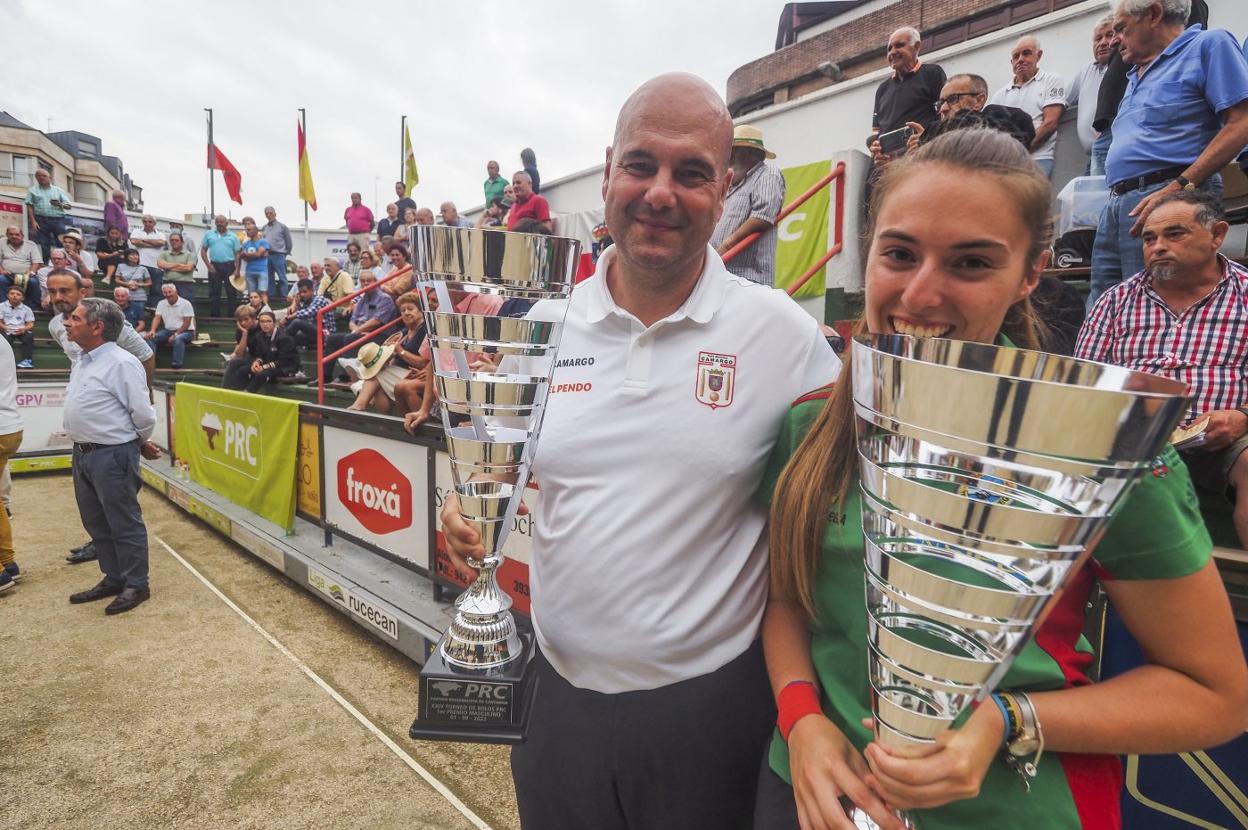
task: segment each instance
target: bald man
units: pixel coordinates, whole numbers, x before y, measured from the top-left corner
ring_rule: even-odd
[[[539,681],[527,740],[513,749],[512,765],[522,826],[531,830],[567,828],[748,828],[765,743],[776,719],[758,635],[768,583],[766,508],[754,498],[785,413],[795,398],[836,378],[840,365],[812,319],[784,294],[730,274],[709,242],[731,183],[732,122],[720,96],[700,78],[665,74],[644,84],[623,104],[601,182],[607,225],[615,244],[600,255],[596,272],[573,292],[561,345],[558,390],[549,399],[534,475],[540,483],[531,577]],[[484,555],[477,535],[463,524],[453,496],[441,512],[452,556]],[[527,317],[540,320],[551,311],[539,302]]]
[[[1043,53],[1039,39],[1032,35],[1024,35],[1015,43],[1010,57],[1013,74],[1012,82],[992,95],[989,103],[1019,108],[1033,118],[1035,135],[1031,145],[1032,158],[1045,174],[1051,178],[1054,170],[1058,125],[1066,104],[1065,82],[1059,75],[1039,69]]]

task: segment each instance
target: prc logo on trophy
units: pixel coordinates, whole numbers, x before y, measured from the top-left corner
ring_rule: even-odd
[[[696,400],[712,409],[728,407],[732,402],[735,390],[736,356],[707,352],[699,352],[695,392]]]

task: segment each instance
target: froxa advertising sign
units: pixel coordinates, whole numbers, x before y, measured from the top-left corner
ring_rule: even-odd
[[[412,486],[408,478],[380,453],[365,447],[338,460],[337,469],[338,499],[361,525],[373,533],[386,534],[406,529],[412,525]]]

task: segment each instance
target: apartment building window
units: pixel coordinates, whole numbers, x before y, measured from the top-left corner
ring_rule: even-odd
[[[105,190],[101,185],[93,182],[78,181],[74,190],[75,197],[75,201],[82,203],[99,206],[104,204],[106,195]]]
[[[35,183],[34,173],[38,169],[43,169],[51,176],[53,171],[51,164],[37,157],[6,153],[0,153],[0,184],[6,184],[21,187],[29,187]]]
[[[77,140],[77,147],[80,154],[84,156],[94,157],[98,155],[98,151],[94,142],[83,140]]]

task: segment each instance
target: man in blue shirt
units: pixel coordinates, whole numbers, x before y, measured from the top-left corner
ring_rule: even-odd
[[[70,603],[80,604],[115,596],[104,612],[110,616],[130,610],[149,598],[147,533],[137,498],[141,486],[140,457],[155,458],[161,453],[148,441],[156,424],[156,412],[150,400],[142,364],[115,343],[126,322],[115,303],[101,298],[82,298],[65,323],[69,339],[82,350],[82,357],[74,367],[66,393],[63,424],[73,443],[73,480],[80,517],[92,540],[104,578],[93,588],[70,595]]]
[[[241,245],[240,241],[234,233],[227,230],[227,218],[219,214],[214,220],[215,229],[207,233],[201,245],[201,256],[208,270],[209,284],[210,316],[215,317],[220,316],[220,297],[223,285],[230,310],[237,307],[239,300],[238,294],[230,281],[235,269]]]
[[[356,299],[349,321],[349,332],[341,334],[335,333],[326,338],[324,353],[328,355],[351,343],[364,340],[373,331],[389,323],[399,316],[396,306],[390,295],[376,287],[377,278],[372,270],[362,270],[359,279],[359,289],[365,292]],[[325,365],[322,370],[326,382],[331,381],[334,362]],[[358,350],[353,349],[339,356],[343,358],[355,357]],[[346,375],[342,373],[341,378],[345,379]]]
[[[1182,189],[1199,187],[1221,195],[1220,170],[1248,145],[1248,63],[1236,40],[1226,31],[1205,31],[1199,24],[1185,29],[1191,0],[1117,0],[1114,17],[1115,43],[1125,61],[1135,67],[1128,75],[1128,86],[1112,125],[1113,139],[1106,161],[1106,179],[1112,191],[1100,219],[1092,256],[1092,283],[1088,308],[1107,290],[1144,269],[1143,252],[1138,236],[1156,200]]]

